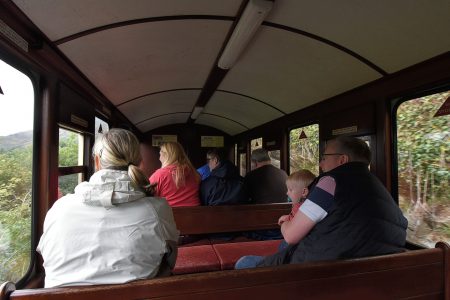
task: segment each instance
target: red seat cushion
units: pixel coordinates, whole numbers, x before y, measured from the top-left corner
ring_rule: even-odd
[[[213,271],[217,271],[221,270],[220,263],[212,245],[202,245],[200,246],[195,246],[178,248],[178,254],[176,264],[174,270],[171,272],[176,275],[180,274],[195,273]]]
[[[265,256],[273,254],[277,252],[278,247],[282,240],[268,240],[266,241],[258,241],[244,242],[221,244],[214,244],[213,246],[216,253],[220,262],[221,268],[223,270],[235,269],[233,268],[237,260],[243,256],[248,255],[254,255]]]

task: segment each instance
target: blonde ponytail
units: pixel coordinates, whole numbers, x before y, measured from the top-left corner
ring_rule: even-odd
[[[127,130],[114,128],[104,134],[96,140],[93,151],[94,155],[98,156],[101,167],[105,169],[126,170],[131,180],[134,187],[143,191],[149,196],[153,195],[153,189],[147,178],[138,167],[141,159],[139,145],[139,141],[133,133]]]

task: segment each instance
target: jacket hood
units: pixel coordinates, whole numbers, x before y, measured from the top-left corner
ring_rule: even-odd
[[[130,202],[146,197],[146,194],[142,191],[133,187],[131,179],[128,175],[127,171],[121,171],[105,169],[102,169],[93,174],[93,175],[88,182],[83,182],[75,188],[75,195],[80,196],[85,204],[93,206],[101,206],[108,208],[118,204]]]

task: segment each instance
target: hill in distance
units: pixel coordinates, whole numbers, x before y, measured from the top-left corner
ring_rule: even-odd
[[[6,136],[0,136],[0,151],[7,151],[19,148],[25,147],[32,144],[33,136],[33,131],[31,130],[29,131],[21,132],[14,134]]]

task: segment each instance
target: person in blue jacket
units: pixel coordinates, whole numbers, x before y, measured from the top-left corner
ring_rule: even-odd
[[[211,172],[209,166],[209,164],[208,163],[197,169],[197,172],[200,174],[201,178],[202,181],[209,177],[209,176]]]
[[[238,168],[228,160],[224,159],[222,155],[218,149],[213,149],[208,151],[207,156],[208,165],[210,170],[210,174],[206,179],[201,182],[200,191],[200,198],[202,205],[210,205],[208,206],[221,205],[238,204],[247,202],[247,201],[243,187],[243,179],[239,174]]]

